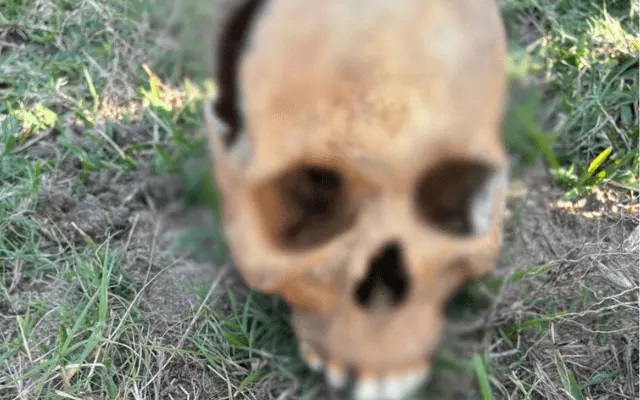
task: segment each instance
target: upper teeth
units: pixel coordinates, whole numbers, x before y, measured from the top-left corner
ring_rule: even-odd
[[[403,399],[417,390],[426,379],[428,374],[427,368],[414,371],[410,371],[400,375],[382,377],[377,379],[362,379],[357,382],[354,391],[354,400],[398,400]]]
[[[429,371],[425,364],[421,364],[407,371],[400,373],[363,374],[363,371],[356,371],[356,379],[353,391],[353,400],[402,400],[417,390],[425,381],[428,376]],[[308,343],[302,342],[300,346],[300,354],[310,368],[315,371],[324,370],[327,383],[334,389],[344,389],[348,382],[348,376],[346,368],[341,364],[332,360],[325,361]]]

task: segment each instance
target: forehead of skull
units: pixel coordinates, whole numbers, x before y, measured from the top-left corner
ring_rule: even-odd
[[[475,147],[474,139],[486,142],[486,136],[497,135],[497,125],[501,113],[503,84],[502,41],[499,20],[481,0],[450,1],[370,0],[365,2],[353,0],[271,0],[258,17],[241,68],[240,88],[247,129],[257,159],[278,154],[283,163],[305,151],[345,158],[369,158],[395,165],[424,154],[424,147],[440,143],[446,148]]]

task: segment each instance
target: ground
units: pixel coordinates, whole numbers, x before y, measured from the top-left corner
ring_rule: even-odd
[[[218,204],[202,139],[201,102],[210,92],[208,42],[223,12],[220,3],[119,0],[3,0],[0,11],[0,197],[0,399],[99,399],[328,398],[324,383],[299,362],[284,303],[246,289],[227,259],[218,216]],[[513,90],[504,134],[514,163],[505,223],[505,244],[495,274],[464,289],[450,303],[447,339],[439,352],[434,380],[424,391],[434,398],[591,399],[637,398],[639,394],[638,279],[638,60],[638,6],[634,1],[536,0],[502,0],[501,5],[510,40],[509,67]]]

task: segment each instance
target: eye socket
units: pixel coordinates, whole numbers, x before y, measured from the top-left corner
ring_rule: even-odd
[[[444,232],[460,236],[469,236],[476,233],[473,224],[472,213],[476,211],[472,204],[475,196],[486,186],[487,182],[493,171],[490,167],[479,162],[463,160],[448,160],[426,171],[417,181],[414,193],[414,203],[419,216],[425,224],[429,224]]]
[[[304,250],[324,244],[351,226],[355,218],[355,204],[340,173],[333,169],[317,166],[299,166],[287,171],[273,180],[261,186],[255,193],[255,199],[265,231],[275,245],[281,248],[292,250]]]

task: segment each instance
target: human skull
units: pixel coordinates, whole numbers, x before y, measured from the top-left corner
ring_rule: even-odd
[[[217,184],[221,192],[226,236],[233,259],[250,288],[280,296],[292,307],[292,321],[303,357],[312,368],[323,368],[332,386],[345,385],[347,373],[354,373],[356,398],[400,398],[414,390],[428,376],[430,361],[441,334],[444,305],[452,293],[464,283],[491,272],[499,249],[507,161],[500,133],[505,93],[504,33],[495,0],[322,0],[251,0],[238,7],[225,25],[219,40],[217,67],[218,95],[204,110]]]

